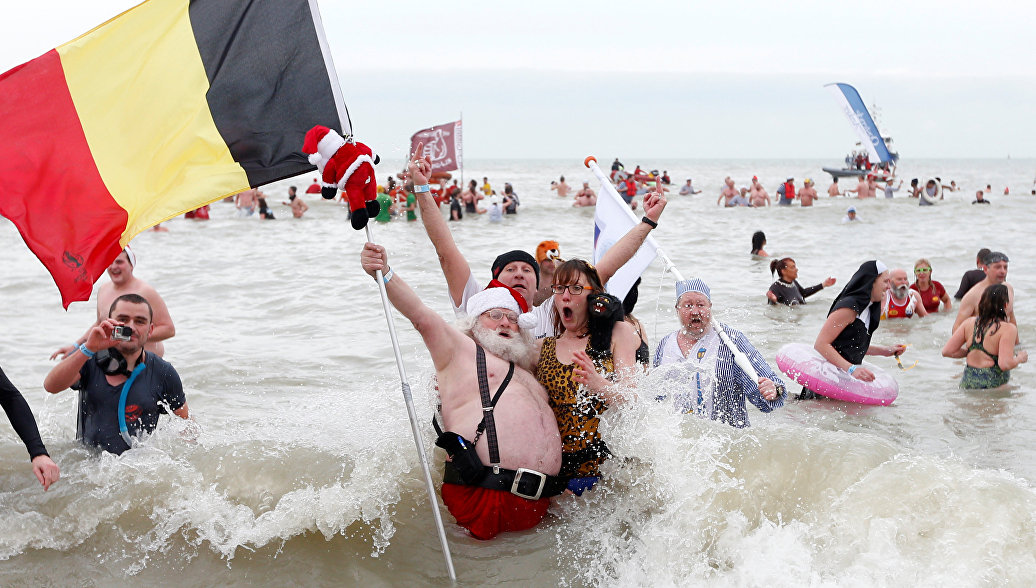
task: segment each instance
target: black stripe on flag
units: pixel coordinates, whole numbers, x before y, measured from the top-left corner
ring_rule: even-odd
[[[207,100],[214,122],[235,160],[242,166],[252,187],[315,170],[301,151],[305,133],[316,124],[342,131],[343,126],[338,114],[308,0],[190,0],[189,17],[209,82]]]

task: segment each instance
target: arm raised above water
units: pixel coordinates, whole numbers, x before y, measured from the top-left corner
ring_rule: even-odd
[[[470,266],[457,246],[443,217],[429,192],[416,194],[421,220],[426,232],[436,251],[443,274],[447,281],[450,296],[455,306],[461,306],[465,286],[471,273]],[[431,163],[428,157],[420,157],[415,154],[408,163],[408,172],[415,185],[426,185],[431,174]],[[416,150],[418,154],[422,152],[423,143],[419,143]]]
[[[466,336],[445,322],[443,318],[423,303],[414,291],[398,276],[393,273],[386,284],[386,292],[392,305],[411,321],[415,328],[421,335],[437,370],[443,370],[453,358],[455,350],[461,347],[460,343]],[[387,262],[387,254],[384,247],[369,242],[364,245],[361,255],[361,265],[366,273],[376,278],[376,271],[381,269],[383,278],[391,271]]]

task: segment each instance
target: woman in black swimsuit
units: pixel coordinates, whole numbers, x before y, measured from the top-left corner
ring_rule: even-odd
[[[818,292],[824,288],[834,285],[836,281],[833,277],[827,278],[820,284],[805,288],[797,282],[798,270],[794,260],[788,257],[771,261],[770,266],[771,274],[777,276],[777,280],[772,284],[766,294],[769,304],[773,305],[778,304],[793,305],[804,304],[806,298]]]

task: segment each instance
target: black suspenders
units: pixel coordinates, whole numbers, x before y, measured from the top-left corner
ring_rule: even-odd
[[[487,434],[487,441],[491,465],[495,470],[499,469],[500,458],[498,442],[493,411],[496,403],[509,383],[515,368],[514,362],[510,362],[509,370],[492,399],[490,397],[484,348],[476,344],[476,365],[479,388],[483,410],[483,419],[479,424],[472,445],[476,444],[484,430]]]

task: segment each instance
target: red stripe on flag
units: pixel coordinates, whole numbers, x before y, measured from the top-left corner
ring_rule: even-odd
[[[93,284],[120,252],[119,240],[126,228],[127,214],[112,197],[100,176],[67,85],[58,53],[54,50],[0,75],[0,187],[0,213],[16,225],[27,245],[51,273],[60,291],[65,309],[73,301],[90,299]]]

